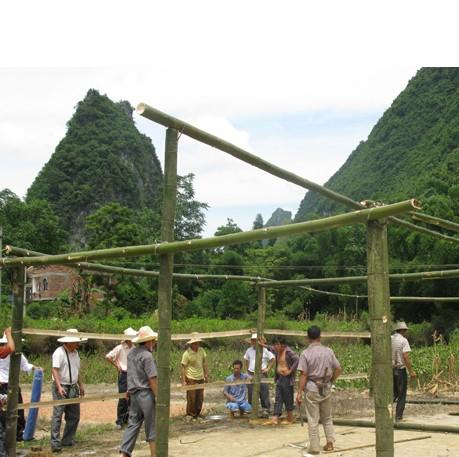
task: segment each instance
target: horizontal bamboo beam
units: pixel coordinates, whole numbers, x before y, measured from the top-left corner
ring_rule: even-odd
[[[365,275],[360,276],[343,277],[329,278],[308,278],[291,280],[277,281],[262,281],[258,283],[259,286],[272,288],[297,286],[304,285],[321,285],[342,284],[363,283],[367,282],[368,277]],[[429,271],[425,272],[407,273],[399,273],[389,274],[389,280],[395,280],[409,281],[420,280],[429,280],[438,279],[459,278],[459,269],[455,269],[453,270]]]
[[[171,242],[149,245],[131,246],[69,253],[49,256],[6,258],[0,259],[0,266],[10,267],[18,266],[62,264],[85,262],[92,260],[147,255],[171,254],[193,250],[208,249],[247,242],[298,234],[316,232],[369,221],[387,217],[409,211],[417,207],[418,203],[414,199],[389,205],[360,210],[353,212],[316,220],[274,227],[270,227],[249,231],[208,238]]]
[[[390,302],[426,302],[433,303],[431,302],[446,303],[455,303],[459,302],[459,297],[435,297],[407,296],[401,296],[397,297],[390,297]]]
[[[412,219],[430,224],[439,227],[457,232],[459,232],[459,224],[440,218],[418,212],[410,212]]]
[[[196,336],[202,339],[228,338],[237,337],[245,337],[249,336],[253,333],[253,329],[242,329],[238,330],[215,332],[176,334],[171,335],[172,341],[186,341]],[[126,339],[126,335],[118,334],[97,333],[89,332],[78,332],[74,335],[83,338],[112,341],[121,341]],[[370,332],[322,332],[322,338],[334,339],[343,338],[371,338]],[[25,335],[60,337],[69,335],[66,331],[60,330],[23,328],[22,333]],[[279,335],[297,337],[306,337],[306,331],[285,330],[275,329],[267,329],[264,334],[273,335]]]
[[[459,238],[457,238],[446,235],[440,233],[417,225],[406,221],[399,218],[394,217],[390,219],[393,223],[395,221],[399,225],[407,228],[430,236],[438,239],[452,243],[459,243]]]

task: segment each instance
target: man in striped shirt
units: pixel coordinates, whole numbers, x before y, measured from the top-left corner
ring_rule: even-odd
[[[401,321],[396,323],[394,328],[395,332],[391,337],[392,351],[393,380],[394,396],[394,402],[396,402],[396,422],[401,421],[402,420],[405,407],[408,383],[407,369],[411,379],[415,378],[416,374],[412,367],[409,355],[411,349],[408,341],[406,338],[408,328],[405,322]]]

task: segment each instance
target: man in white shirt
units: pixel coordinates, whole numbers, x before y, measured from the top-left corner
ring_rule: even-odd
[[[137,335],[136,331],[130,327],[124,330],[125,339],[118,345],[109,352],[106,356],[106,360],[110,363],[115,366],[118,372],[118,389],[119,393],[127,393],[127,357],[133,346],[131,339]],[[127,424],[129,412],[128,411],[128,401],[125,397],[118,400],[117,411],[116,428],[121,429],[124,424]]]
[[[9,370],[10,366],[10,354],[8,356],[0,360],[0,394],[8,395]],[[23,433],[26,421],[25,420],[24,409],[18,409],[17,432],[17,441],[23,441]],[[28,362],[28,361],[22,353],[20,364],[20,370],[30,374],[34,368],[38,368]],[[24,403],[20,386],[18,386],[18,404]],[[6,416],[4,411],[0,411],[0,420],[5,427]],[[0,346],[4,346],[7,342],[5,334],[0,340]]]
[[[253,378],[255,372],[256,348],[257,334],[253,332],[250,342],[251,346],[246,351],[244,355],[244,369],[251,378]],[[268,374],[275,362],[275,355],[263,346],[261,373],[261,378],[268,378]],[[260,383],[260,394],[261,406],[270,414],[271,406],[269,394],[269,385],[266,383]],[[248,384],[248,401],[252,406],[253,384]]]
[[[88,338],[79,338],[76,334],[79,332],[75,329],[69,329],[66,336],[60,338],[56,341],[63,343],[63,345],[56,349],[52,357],[52,375],[53,379],[52,390],[53,400],[59,400],[69,398],[77,398],[84,395],[84,387],[80,375],[80,359],[77,350],[79,343],[86,342]],[[62,451],[62,446],[74,446],[74,439],[80,419],[80,405],[77,403],[68,405],[54,406],[51,425],[51,444],[52,452],[58,452]],[[60,438],[60,433],[62,418],[64,412],[66,422],[62,438]]]
[[[396,422],[401,421],[402,420],[405,407],[408,383],[407,369],[411,379],[416,378],[416,374],[412,367],[409,353],[411,350],[408,340],[406,338],[408,328],[405,322],[401,321],[396,323],[394,328],[395,332],[391,337],[392,351],[393,380],[394,396],[394,402],[396,402]]]

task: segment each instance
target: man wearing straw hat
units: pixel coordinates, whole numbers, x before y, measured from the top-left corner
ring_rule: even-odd
[[[152,353],[157,341],[157,333],[152,330],[149,326],[144,326],[139,329],[138,335],[131,340],[138,345],[130,351],[127,357],[127,385],[130,402],[128,425],[124,432],[123,439],[119,450],[121,457],[131,457],[142,423],[144,423],[146,440],[149,444],[151,457],[156,457],[156,450],[155,415],[157,391],[157,368]]]
[[[416,374],[412,367],[409,353],[411,350],[409,343],[406,337],[408,327],[404,321],[398,321],[394,327],[395,333],[391,336],[392,354],[393,378],[394,400],[396,403],[396,422],[403,420],[403,415],[405,407],[408,383],[407,374],[407,369],[411,379],[415,378]]]
[[[80,375],[80,359],[77,349],[80,343],[87,341],[87,338],[79,338],[77,329],[68,329],[65,336],[58,339],[63,345],[56,349],[52,357],[52,376],[53,380],[52,389],[53,400],[58,400],[76,398],[80,396],[84,396],[84,387]],[[54,406],[51,425],[51,447],[53,452],[58,452],[62,451],[62,447],[72,446],[75,444],[74,439],[80,419],[80,403],[62,405]],[[62,417],[65,412],[65,422],[66,422],[62,438],[60,438],[60,433]]]
[[[136,331],[130,327],[125,329],[123,333],[125,337],[121,342],[121,343],[111,350],[106,356],[106,360],[113,365],[114,365],[118,373],[118,392],[123,393],[127,392],[127,357],[133,346],[131,339],[137,335]],[[116,428],[121,429],[123,425],[127,423],[128,419],[128,402],[126,398],[121,398],[118,400],[117,411]]]
[[[188,348],[184,353],[181,360],[182,372],[181,377],[183,386],[190,385],[201,384],[209,382],[207,359],[206,351],[199,346],[203,341],[198,337],[196,332],[194,332],[191,339],[187,342]],[[186,412],[188,421],[195,420],[201,415],[204,397],[204,389],[187,390],[187,401]]]

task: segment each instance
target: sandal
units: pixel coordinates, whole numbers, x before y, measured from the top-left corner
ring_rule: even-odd
[[[333,443],[331,442],[327,442],[327,443],[323,448],[324,451],[333,451],[334,449]]]

